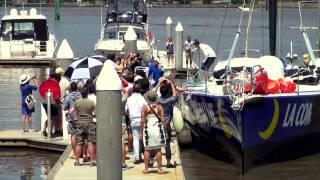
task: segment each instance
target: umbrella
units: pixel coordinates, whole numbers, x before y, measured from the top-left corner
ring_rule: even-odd
[[[50,90],[52,92],[52,96],[54,100],[58,100],[59,99],[61,94],[59,93],[61,93],[59,84],[56,80],[52,79],[49,79],[45,81],[41,83],[41,84],[39,88],[39,92],[41,97],[46,98],[46,93]]]
[[[85,57],[75,61],[70,64],[66,71],[64,75],[72,80],[79,79],[92,79],[96,77],[100,72],[103,66],[103,62],[107,59],[106,58],[102,56],[97,55],[95,56]]]

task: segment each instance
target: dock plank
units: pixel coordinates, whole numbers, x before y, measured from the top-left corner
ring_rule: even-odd
[[[168,173],[160,175],[156,173],[156,163],[154,163],[154,167],[149,169],[150,173],[148,174],[143,174],[142,172],[144,169],[144,164],[142,163],[135,165],[133,163],[133,155],[128,154],[127,157],[130,158],[126,162],[129,168],[123,171],[123,179],[128,180],[147,180],[151,179],[158,180],[156,179],[167,180],[184,180],[183,170],[181,164],[179,147],[175,138],[172,144],[171,142],[172,156],[172,162],[176,162],[177,166],[176,168],[169,168],[163,167],[163,170]],[[68,180],[76,180],[80,179],[93,180],[97,179],[97,167],[91,167],[87,164],[80,166],[74,166],[74,161],[76,160],[70,158],[72,154],[71,150],[69,154],[65,159],[57,163],[61,163],[61,165],[52,176],[54,180],[59,180],[63,179]],[[163,164],[166,164],[165,156],[163,156]],[[161,151],[164,152],[164,149]]]

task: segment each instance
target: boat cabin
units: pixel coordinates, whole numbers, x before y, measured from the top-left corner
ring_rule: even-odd
[[[21,11],[20,15],[17,14],[17,10],[13,9],[10,14],[4,17],[1,22],[1,32],[0,36],[2,41],[21,40],[28,39],[38,41],[46,41],[49,39],[49,35],[48,30],[47,21],[45,17],[41,15],[37,15],[35,9],[31,10],[29,16],[25,16],[27,15],[27,11]]]

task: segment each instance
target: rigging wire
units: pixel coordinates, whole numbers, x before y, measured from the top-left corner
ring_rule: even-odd
[[[227,3],[227,5],[225,9],[225,14],[224,15],[222,24],[220,30],[218,42],[216,48],[216,52],[218,52],[218,49],[220,44],[222,32],[222,28],[223,29],[226,17],[228,8],[229,7],[229,3]]]
[[[248,57],[248,40],[251,27],[252,21],[252,16],[255,3],[255,0],[253,0],[252,2],[251,0],[250,9],[250,13],[248,22],[247,31],[247,36],[245,46],[245,57]]]
[[[262,53],[265,54],[265,37],[264,22],[264,8],[265,7],[261,6],[261,10],[262,18],[261,17],[262,21],[262,29],[261,27],[262,33]]]

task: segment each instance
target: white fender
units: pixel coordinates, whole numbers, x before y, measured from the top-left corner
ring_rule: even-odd
[[[194,125],[194,124],[190,110],[189,106],[188,105],[184,105],[182,108],[182,112],[184,119],[188,121],[189,122]]]
[[[173,124],[175,131],[175,132],[180,133],[184,125],[184,122],[181,110],[179,108],[175,107],[174,106],[173,113]]]

